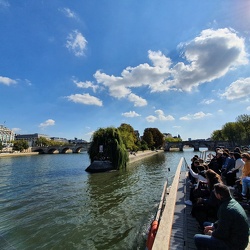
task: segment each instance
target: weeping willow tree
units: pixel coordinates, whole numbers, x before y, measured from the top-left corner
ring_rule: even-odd
[[[101,128],[98,130],[94,132],[88,152],[91,163],[95,160],[107,160],[111,161],[114,168],[114,169],[118,169],[125,168],[127,163],[129,159],[128,157],[128,153],[122,140],[120,133],[118,129],[113,127],[109,127],[107,128]]]

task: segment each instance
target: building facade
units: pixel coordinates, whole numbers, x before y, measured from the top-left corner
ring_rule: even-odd
[[[10,129],[2,125],[0,125],[0,142],[1,142],[3,146],[9,146],[15,138],[15,132]]]
[[[24,140],[28,142],[29,147],[33,147],[36,146],[37,139],[41,137],[43,137],[49,140],[50,140],[50,137],[47,135],[35,133],[36,134],[22,134],[22,135],[20,134],[16,135],[15,138],[17,140]]]

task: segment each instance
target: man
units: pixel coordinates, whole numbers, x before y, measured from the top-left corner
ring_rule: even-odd
[[[219,183],[214,185],[214,191],[216,198],[221,201],[217,216],[218,216],[218,220],[214,224],[210,223],[205,223],[204,235],[202,234],[196,234],[194,237],[196,247],[200,250],[202,249],[225,250],[243,250],[247,247],[248,243],[249,231],[248,219],[246,214],[244,210],[238,202],[231,197],[230,192],[227,186],[223,184]]]

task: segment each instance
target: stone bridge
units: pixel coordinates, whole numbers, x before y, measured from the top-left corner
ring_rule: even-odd
[[[54,146],[36,147],[32,147],[31,150],[33,152],[39,152],[39,154],[53,154],[57,153],[61,154],[70,153],[79,153],[82,151],[87,151],[89,147],[90,143],[82,143],[80,144],[72,144],[61,146]]]
[[[173,148],[177,148],[180,150],[178,151],[183,151],[184,146],[188,146],[194,148],[194,151],[199,151],[199,148],[208,148],[208,150],[212,151],[216,151],[214,150],[219,147],[229,148],[227,149],[232,149],[236,146],[232,143],[227,141],[215,141],[197,140],[193,140],[189,141],[173,142],[166,142],[164,148],[165,151],[170,151],[172,147]]]

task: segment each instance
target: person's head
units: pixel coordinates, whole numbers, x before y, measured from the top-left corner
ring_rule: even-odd
[[[237,152],[241,154],[241,151],[239,147],[236,147],[234,150],[234,152]]]
[[[241,154],[238,152],[234,152],[234,157],[237,161],[237,159],[241,158]]]
[[[206,178],[210,188],[210,190],[212,190],[214,185],[217,183],[221,183],[222,182],[221,177],[221,176],[211,169],[208,169],[206,172]]]
[[[241,157],[243,161],[247,161],[250,160],[250,154],[246,153],[243,153],[241,156]]]
[[[225,185],[222,183],[218,183],[214,185],[214,193],[217,199],[219,199],[219,200],[231,197],[229,188]]]

